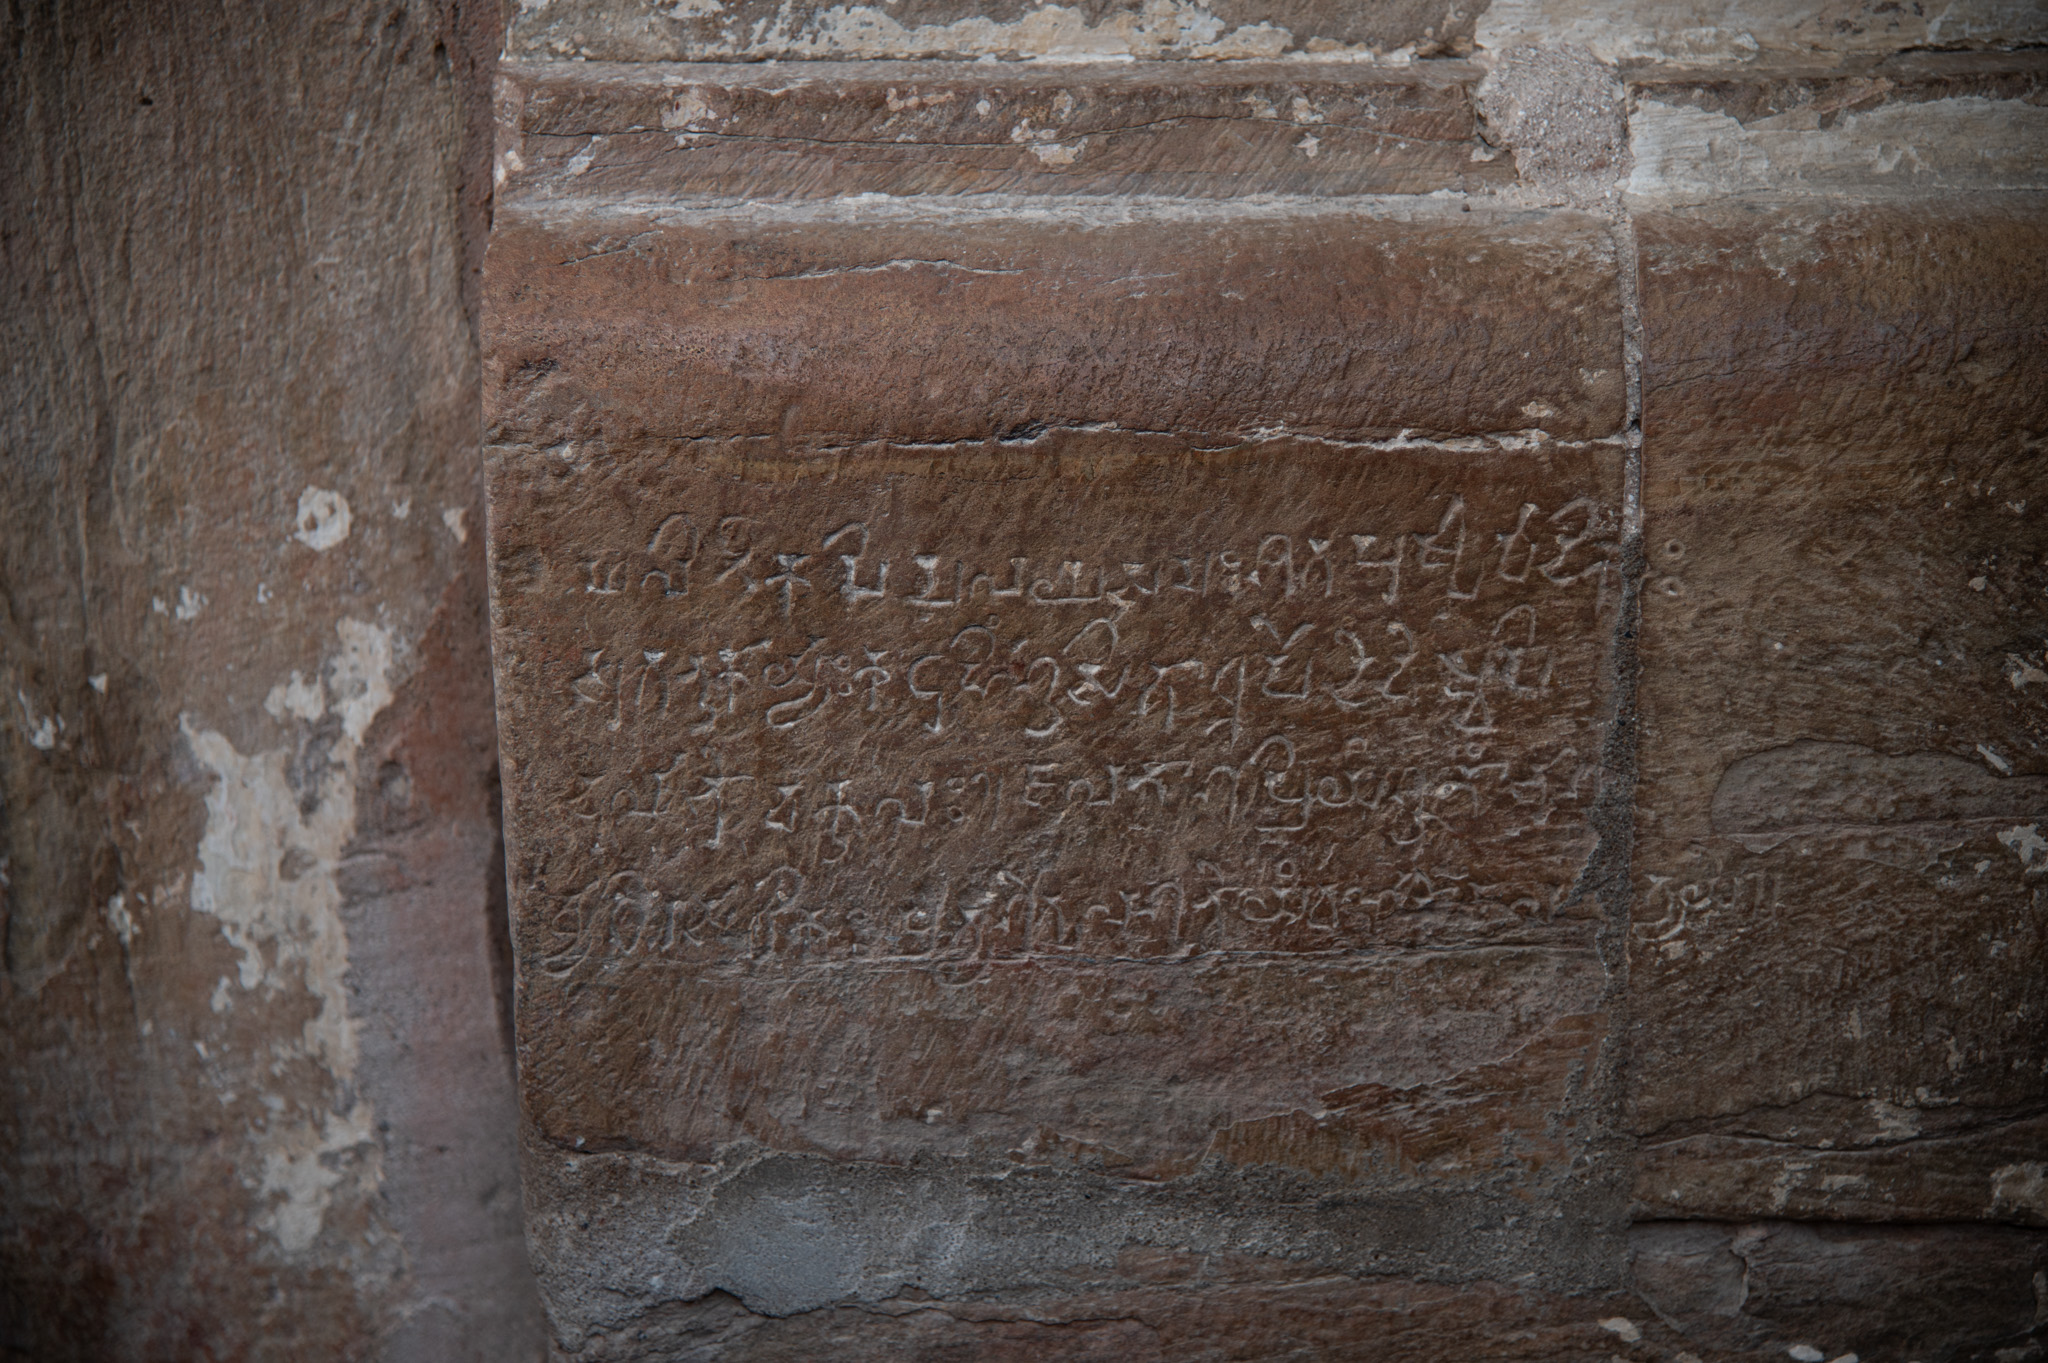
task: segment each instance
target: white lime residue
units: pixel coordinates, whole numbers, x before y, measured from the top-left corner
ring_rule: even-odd
[[[351,510],[346,500],[340,493],[308,486],[301,494],[298,501],[294,538],[318,552],[323,552],[343,542],[348,536],[351,526]]]
[[[218,920],[223,934],[241,955],[237,981],[242,991],[304,989],[320,1004],[297,1038],[280,1048],[279,1060],[304,1056],[329,1071],[339,1092],[351,1093],[359,1050],[347,1003],[348,948],[335,869],[355,829],[355,775],[363,738],[379,712],[390,702],[391,634],[377,625],[344,619],[336,625],[340,645],[321,677],[306,680],[296,672],[272,689],[264,707],[276,718],[313,722],[333,713],[341,727],[309,792],[295,789],[288,773],[291,745],[242,755],[225,736],[181,716],[181,727],[195,756],[216,778],[205,799],[206,818],[189,902]],[[369,1142],[374,1121],[367,1101],[355,1096],[345,1111],[281,1119],[258,1132],[262,1192],[273,1199],[263,1223],[287,1252],[304,1251],[317,1236],[333,1191],[345,1176],[342,1162],[331,1157]],[[213,1000],[217,1012],[233,1004],[225,981]]]

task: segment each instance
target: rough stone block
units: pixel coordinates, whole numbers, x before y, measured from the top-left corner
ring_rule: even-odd
[[[1640,1300],[1697,1353],[1713,1360],[1852,1356],[1878,1363],[1940,1358],[2002,1363],[2039,1357],[2048,1319],[2048,1235],[2004,1227],[1941,1225],[1847,1227],[1764,1221],[1751,1223],[1667,1222],[1638,1225],[1630,1234],[1633,1286]]]
[[[1636,902],[1631,972],[1635,1126],[1647,1139],[1637,1200],[1660,1214],[1989,1217],[2038,1223],[2039,1118],[2048,1099],[2048,990],[2040,967],[2048,939],[2048,623],[2048,465],[2041,450],[2048,330],[2039,199],[1955,205],[1753,206],[1641,219],[1647,524]]]
[[[1844,68],[1812,63],[1768,63],[1750,70],[1708,66],[1649,67],[1631,75],[1629,196],[1648,207],[1680,203],[1716,203],[1759,194],[1835,195],[1853,198],[1995,194],[2048,189],[2048,53],[2034,51],[1907,53]],[[1920,199],[1918,212],[1939,215],[1948,202]]]
[[[808,63],[800,65],[623,65],[573,62],[509,66],[499,88],[499,193],[523,201],[601,197],[608,202],[713,199],[798,200],[862,194],[1142,194],[1204,199],[1250,194],[1410,194],[1511,183],[1515,164],[1482,142],[1470,89],[1483,73],[1469,63],[1437,62],[1394,68],[1363,64],[1173,63],[1001,68],[965,63]]]
[[[495,632],[537,1258],[561,1328],[646,1328],[716,1291],[777,1314],[919,1290],[958,1299],[1099,1285],[1131,1245],[1246,1247],[1349,1274],[1535,1275],[1549,1292],[1616,1285],[1619,1167],[1602,1142],[1612,1102],[1608,972],[1597,950],[1624,458],[1618,293],[1605,227],[1575,215],[1417,209],[1374,218],[1239,205],[1227,213],[898,211],[618,215],[525,199],[502,221],[489,266],[488,376]]]
[[[1463,212],[1427,201],[1382,217],[1280,206],[1045,208],[983,213],[937,205],[835,204],[717,213],[531,207],[501,214],[491,249],[486,414],[500,443],[666,449],[692,439],[762,436],[789,446],[977,442],[1058,427],[1102,426],[1237,438],[1260,430],[1352,438],[1545,431],[1564,440],[1613,436],[1624,424],[1619,305],[1610,240],[1602,223],[1574,213]]]
[[[1607,446],[1468,456],[1271,442],[1207,453],[1164,438],[1077,434],[992,453],[777,456],[764,442],[619,461],[500,450],[494,466],[501,675],[525,979],[528,1108],[550,1139],[704,1158],[733,1138],[857,1159],[1070,1142],[1154,1175],[1190,1168],[1208,1152],[1317,1169],[1350,1168],[1387,1141],[1415,1146],[1403,1160],[1490,1168],[1496,1129],[1535,1141],[1599,1038],[1600,980],[1580,880],[1593,847],[1613,611],[1619,454]]]
[[[883,7],[804,0],[730,0],[659,7],[649,0],[544,0],[517,10],[511,22],[507,48],[516,56],[640,62],[787,59],[995,58],[1118,59],[1157,57],[1249,59],[1306,53],[1358,57],[1469,53],[1476,7],[1445,0],[1376,0],[1368,5],[1331,0],[1165,0],[1115,0],[1083,7],[1015,0],[901,0]]]
[[[1801,61],[1853,68],[1903,52],[2026,48],[2048,39],[2048,15],[2035,0],[1960,0],[1940,6],[1891,0],[1776,0],[1764,6],[1735,0],[1640,0],[1622,7],[1599,0],[1493,0],[1479,12],[1474,42],[1495,52],[1526,43],[1581,46],[1601,61],[1629,66],[1647,63],[1711,64],[1731,68]]]

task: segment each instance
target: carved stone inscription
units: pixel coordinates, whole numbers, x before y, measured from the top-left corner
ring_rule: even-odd
[[[501,453],[495,553],[529,1038],[635,1067],[634,1088],[655,1085],[636,1020],[672,1011],[640,997],[851,968],[965,983],[1006,968],[1314,960],[1394,947],[1582,948],[1591,912],[1572,892],[1588,852],[1606,701],[1602,680],[1617,597],[1615,453],[1598,447],[1486,456],[1272,444],[1223,454],[1093,435],[1013,453],[833,460],[684,454],[662,469],[570,468],[548,453]],[[1328,1087],[1375,1079],[1369,1056],[1317,1057]],[[1515,1024],[1540,1026],[1589,1002],[1576,981]],[[673,1132],[678,1118],[613,1112],[598,1124]],[[596,980],[612,1001],[577,1023]]]

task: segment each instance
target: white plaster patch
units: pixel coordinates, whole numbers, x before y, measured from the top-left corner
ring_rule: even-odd
[[[125,898],[121,893],[115,893],[109,901],[105,911],[108,922],[125,948],[129,946],[138,929],[126,907]]]
[[[1826,1357],[1823,1351],[1808,1344],[1797,1344],[1787,1348],[1787,1354],[1798,1363],[1823,1363]]]
[[[318,675],[307,681],[297,670],[293,670],[287,681],[273,686],[267,695],[264,704],[265,710],[274,718],[282,720],[288,715],[309,722],[319,719],[326,712],[326,697],[324,687]]]
[[[182,622],[188,622],[197,618],[208,602],[208,597],[193,591],[189,586],[180,586],[178,600],[174,612],[174,618]]]
[[[1313,160],[1317,156],[1321,140],[1312,134],[1305,134],[1299,143],[1295,144],[1297,150],[1303,151],[1308,159]]]
[[[108,682],[108,674],[104,673],[90,675],[88,682],[94,691],[102,695],[107,694]]]
[[[266,710],[310,722],[331,711],[341,719],[341,735],[326,755],[326,769],[300,778],[318,783],[311,791],[294,786],[289,769],[292,745],[242,755],[225,736],[181,716],[180,726],[195,756],[213,775],[190,897],[192,908],[217,918],[222,934],[240,954],[236,980],[243,991],[303,988],[320,1006],[283,1054],[308,1058],[328,1071],[341,1091],[349,1092],[359,1055],[356,1028],[347,1011],[348,949],[335,868],[355,830],[355,775],[364,733],[392,697],[389,675],[395,651],[389,632],[376,625],[344,618],[335,628],[341,645],[327,664],[325,684],[295,674],[272,689]],[[304,1250],[317,1235],[332,1193],[344,1175],[334,1155],[368,1140],[372,1117],[366,1102],[358,1098],[345,1113],[323,1113],[318,1121],[282,1122],[257,1133],[264,1192],[273,1198],[263,1222],[286,1251]],[[231,1007],[233,992],[224,978],[211,1000],[216,1013]]]
[[[346,1115],[328,1114],[320,1127],[300,1123],[268,1134],[260,1190],[272,1200],[261,1221],[287,1252],[298,1253],[310,1248],[320,1232],[333,1190],[346,1177],[340,1161],[332,1157],[372,1142],[371,1122],[368,1104],[358,1100]]]
[[[323,552],[343,542],[350,532],[351,514],[348,502],[340,493],[308,486],[301,494],[298,501],[294,538],[316,551]]]
[[[583,149],[570,158],[564,165],[564,173],[573,177],[586,173],[602,146],[605,139],[603,135],[597,135],[590,138]]]
[[[466,524],[466,509],[458,507],[445,508],[441,518],[444,525],[460,544],[466,544],[469,533]]]
[[[711,124],[715,119],[714,111],[695,89],[685,89],[674,96],[661,114],[661,126],[668,131],[697,131]]]
[[[40,751],[49,751],[55,747],[57,739],[57,726],[52,716],[48,715],[37,718],[24,692],[17,690],[17,699],[24,716],[24,732],[30,745]]]
[[[2031,875],[2048,870],[2048,839],[2044,839],[2039,831],[2039,824],[2031,825],[2018,825],[1997,834],[1998,841],[2008,847],[2019,859],[2026,874]]]
[[[2034,665],[2027,659],[2018,655],[2007,655],[2006,676],[2013,690],[2022,691],[2028,686],[2037,684],[2048,685],[2048,672]],[[2044,662],[2048,662],[2048,656],[2044,656]]]
[[[1625,1343],[1638,1342],[1641,1338],[1641,1330],[1628,1318],[1618,1317],[1600,1319],[1598,1323],[1602,1329],[1617,1336]]]
[[[1991,1209],[1994,1214],[2023,1211],[2048,1221],[2048,1163],[2025,1162],[2001,1166],[1993,1172],[1991,1186]]]

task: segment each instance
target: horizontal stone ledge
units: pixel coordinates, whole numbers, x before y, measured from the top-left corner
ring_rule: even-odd
[[[2048,1227],[2048,1116],[2033,1116],[1986,1127],[1856,1149],[1828,1149],[1743,1136],[1704,1134],[1643,1146],[1638,1156],[1631,1212],[1639,1219],[1784,1217],[1845,1222],[1985,1221]]]
[[[1369,217],[1354,209],[1281,206],[1208,213],[1159,206],[1075,215],[1043,208],[974,216],[862,203],[803,213],[500,212],[486,273],[486,404],[494,442],[540,444],[601,438],[612,444],[773,432],[792,449],[862,440],[943,442],[1102,422],[1136,431],[1291,432],[1313,436],[1452,436],[1541,429],[1562,440],[1612,435],[1624,422],[1620,305],[1614,246],[1606,225],[1584,214],[1474,211],[1430,200],[1411,211]]]
[[[1086,5],[986,5],[973,0],[891,0],[887,5],[821,0],[740,0],[660,8],[646,0],[528,0],[511,17],[506,43],[512,55],[634,61],[853,58],[1151,58],[1234,59],[1332,53],[1355,57],[1459,54],[1471,51],[1476,6],[1457,0],[1406,0],[1400,4],[1361,4],[1345,0],[1210,0],[1210,4],[1112,0]]]
[[[1179,1282],[1218,1290],[1364,1277],[1399,1290],[1397,1275],[1433,1278],[1442,1293],[1487,1295],[1487,1282],[1511,1279],[1532,1293],[1606,1293],[1620,1290],[1621,1245],[1588,1234],[1589,1226],[1620,1227],[1606,1168],[1566,1177],[1561,1166],[1538,1187],[1418,1188],[1397,1192],[1344,1189],[1281,1170],[1214,1167],[1167,1184],[1119,1180],[1079,1163],[1015,1165],[938,1157],[906,1165],[846,1164],[734,1145],[713,1164],[677,1163],[634,1152],[575,1152],[536,1141],[529,1133],[524,1147],[528,1224],[536,1271],[561,1314],[607,1330],[636,1328],[639,1315],[720,1291],[778,1316],[846,1302],[880,1307],[907,1294],[987,1308],[1087,1291]]]
[[[1705,202],[1734,195],[1779,194],[1889,198],[2048,189],[2048,52],[2013,53],[1908,54],[1847,71],[1811,65],[1774,65],[1744,72],[1692,67],[1651,67],[1629,75],[1632,170],[1625,189],[1641,205]]]
[[[1647,469],[1653,505],[1663,484],[1706,455],[1829,448],[1867,451],[1873,463],[1912,464],[1954,447],[1991,448],[2048,423],[2048,193],[1984,194],[1868,204],[1818,198],[1733,200],[1698,209],[1639,213],[1636,220],[1645,342],[1643,389],[1645,439],[1658,454]]]
[[[501,201],[569,195],[644,200],[709,197],[791,200],[863,193],[972,195],[1000,193],[1222,197],[1266,193],[1340,195],[1467,190],[1515,182],[1514,160],[1482,143],[1470,90],[1484,72],[1468,63],[1447,61],[1388,68],[1342,62],[1005,66],[971,63],[659,64],[533,63],[509,66],[501,77],[499,175]]]
[[[1900,53],[1923,49],[1974,50],[2024,47],[2048,40],[2048,16],[2034,0],[1950,0],[1941,4],[1885,3],[1881,0],[1777,0],[1765,6],[1732,0],[1639,0],[1627,5],[1591,4],[1584,0],[1493,0],[1477,17],[1475,46],[1498,53],[1525,43],[1584,46],[1598,60],[1623,66],[1680,62],[1734,68],[1793,61],[1851,68]],[[614,5],[618,0],[581,0],[590,4]]]
[[[1999,1347],[2022,1341],[2004,1356],[2025,1357],[2028,1328],[2038,1325],[2036,1285],[2048,1263],[2048,1235],[2029,1229],[1964,1224],[1858,1225],[1759,1219],[1746,1222],[1676,1221],[1638,1223],[1628,1235],[1632,1287],[1644,1312],[1678,1330],[1694,1352],[1716,1359],[1783,1360],[1798,1345],[1831,1359],[1849,1354],[1882,1359],[1996,1358]]]

